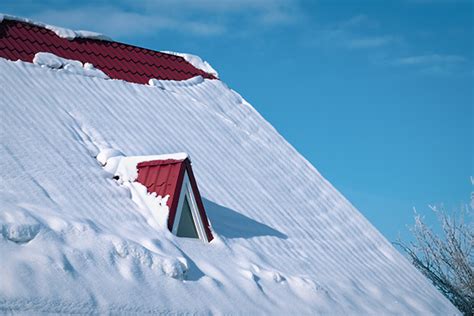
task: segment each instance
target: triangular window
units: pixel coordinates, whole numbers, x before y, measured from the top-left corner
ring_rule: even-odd
[[[182,207],[181,214],[176,234],[178,237],[199,238],[199,237],[193,218],[190,206],[188,200],[187,196],[185,196]]]
[[[193,238],[208,241],[208,239],[197,204],[188,173],[185,171],[183,176],[183,180],[178,202],[173,226],[172,233],[179,237]]]

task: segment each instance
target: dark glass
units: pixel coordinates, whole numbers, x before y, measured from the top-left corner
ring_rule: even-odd
[[[199,238],[195,225],[192,215],[190,207],[188,201],[188,199],[185,195],[180,221],[178,226],[177,235],[178,237]]]

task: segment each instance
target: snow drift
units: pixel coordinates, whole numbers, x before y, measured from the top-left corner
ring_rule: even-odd
[[[0,58],[0,116],[2,120],[0,158],[0,255],[0,311],[36,313],[208,313],[309,314],[456,314],[457,310],[382,237],[380,233],[240,96],[220,81],[199,78],[178,82],[152,80],[149,86],[87,76],[79,72],[68,72],[23,62],[12,62]],[[132,185],[116,181],[107,166],[114,156],[154,155],[174,152],[189,152],[208,216],[217,237],[210,243],[176,237],[161,225],[156,212],[166,209],[166,201],[156,201],[154,213],[149,200],[142,204],[134,202]]]
[[[32,63],[48,68],[67,72],[90,77],[96,77],[104,79],[110,79],[106,74],[89,63],[83,63],[79,61],[75,60],[66,59],[55,55],[55,54],[44,52],[36,53]]]

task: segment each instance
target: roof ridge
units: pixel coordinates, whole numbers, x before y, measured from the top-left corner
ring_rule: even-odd
[[[61,45],[57,45],[53,43],[51,44],[45,42],[41,42],[35,39],[24,38],[24,39],[13,35],[10,37],[16,40],[21,40],[26,41],[33,44],[47,44],[57,49],[61,48],[65,50],[68,50],[73,52],[76,51],[84,54],[105,57],[103,58],[108,58],[115,59],[121,61],[138,63],[152,67],[163,67],[171,69],[170,67],[153,64],[146,61],[143,61],[139,59],[128,59],[124,57],[108,55],[104,54],[100,52],[88,51],[84,49],[79,48],[75,49],[65,46]]]
[[[28,62],[32,62],[36,53],[43,52],[51,53],[66,59],[77,60],[90,63],[106,73],[112,79],[118,79],[136,83],[147,84],[150,79],[175,80],[186,80],[199,75],[208,79],[217,79],[215,75],[195,66],[184,57],[107,39],[80,37],[69,39],[61,37],[49,28],[26,21],[11,19],[4,19],[0,24],[0,56],[12,60],[20,60]]]
[[[121,45],[125,46],[124,48],[130,51],[138,50],[151,52],[156,54],[157,53],[168,57],[165,58],[174,58],[177,60],[188,63],[183,57],[163,52],[135,45],[109,39],[103,39],[91,38],[79,37],[72,39],[64,39],[71,42],[80,41],[90,41]],[[37,28],[40,32],[44,33],[48,33],[56,37],[61,38],[57,34],[43,26],[41,26],[31,22],[8,19],[8,15],[1,23],[17,23],[20,27],[24,27],[28,26],[30,29]]]

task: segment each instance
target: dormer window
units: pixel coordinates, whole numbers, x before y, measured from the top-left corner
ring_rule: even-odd
[[[136,181],[147,187],[147,192],[163,196],[169,195],[168,204],[169,209],[168,228],[172,233],[179,237],[192,238],[198,238],[207,242],[211,241],[213,237],[198,188],[192,170],[191,163],[189,158],[183,159],[175,159],[155,160],[137,163],[138,177]]]

